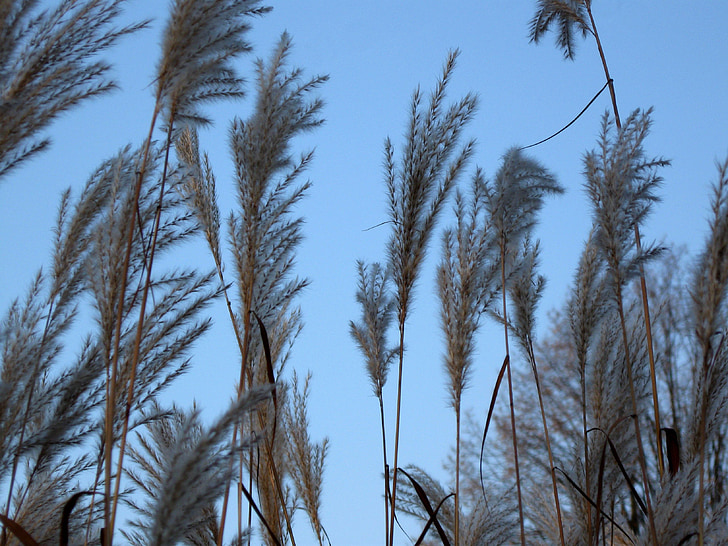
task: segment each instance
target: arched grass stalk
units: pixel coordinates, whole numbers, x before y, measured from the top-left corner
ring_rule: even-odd
[[[644,249],[631,238],[635,227],[644,221],[657,197],[655,192],[662,180],[656,173],[656,169],[669,164],[665,159],[646,159],[644,155],[643,142],[650,128],[650,111],[643,113],[636,111],[628,119],[625,125],[613,137],[609,117],[605,114],[602,124],[602,133],[597,151],[589,152],[585,158],[586,189],[593,206],[595,225],[594,240],[601,258],[607,266],[610,283],[609,289],[618,314],[630,389],[640,467],[642,472],[651,538],[656,538],[650,492],[650,484],[641,436],[638,405],[633,374],[635,362],[631,353],[624,306],[623,287],[636,276],[646,262],[658,255],[661,249],[654,247]]]
[[[559,497],[554,458],[550,439],[543,394],[537,364],[533,341],[535,333],[535,317],[536,307],[541,297],[546,281],[544,277],[535,273],[538,265],[539,246],[526,239],[523,245],[522,254],[517,258],[518,262],[517,270],[513,280],[510,284],[509,291],[514,311],[514,318],[512,326],[517,339],[531,367],[537,392],[545,441],[548,457],[560,543],[564,546],[565,542],[561,507]]]
[[[530,30],[531,41],[538,42],[553,24],[558,26],[557,43],[566,59],[573,60],[575,53],[575,34],[580,33],[585,38],[589,33],[594,37],[608,86],[617,129],[621,130],[622,124],[618,109],[614,82],[610,74],[603,47],[592,11],[592,0],[538,0],[536,14],[531,21]],[[640,265],[639,278],[650,370],[657,451],[658,455],[658,470],[661,478],[664,474],[664,458],[661,441],[661,425],[651,316],[644,270]],[[633,229],[635,244],[639,253],[641,250],[641,238],[639,226],[635,225]]]
[[[292,301],[308,284],[307,280],[293,277],[296,249],[302,238],[302,218],[292,217],[292,211],[310,188],[310,181],[296,185],[313,158],[311,152],[294,161],[290,151],[293,137],[322,125],[320,114],[323,104],[320,98],[310,97],[327,79],[326,75],[304,80],[300,69],[288,70],[287,61],[292,45],[290,36],[284,32],[268,63],[257,61],[257,94],[254,112],[248,120],[235,119],[230,130],[230,143],[235,163],[239,211],[230,215],[229,226],[237,276],[236,286],[240,297],[240,314],[233,311],[223,274],[219,232],[219,213],[215,196],[215,181],[207,160],[201,161],[195,134],[183,134],[178,149],[188,170],[188,200],[204,230],[224,292],[241,357],[241,364],[237,395],[241,396],[258,381],[253,364],[270,367],[267,382],[280,349],[275,350],[271,361],[259,351],[261,344],[255,332],[262,323],[274,339],[270,342],[280,347],[295,337],[296,311],[289,310]],[[275,497],[268,506],[276,505],[284,517],[290,540],[294,540],[282,484],[281,471],[275,466],[274,453],[281,440],[266,434],[262,441],[263,466],[268,469],[269,475],[258,477],[259,495],[269,480],[272,488],[267,488]],[[229,487],[224,491],[217,543],[222,544],[229,500]],[[252,454],[248,462],[239,461],[238,481],[243,482],[243,469],[246,463],[252,480],[254,466]],[[238,528],[242,529],[243,490],[238,491]],[[243,425],[239,422],[232,432],[232,444],[236,443]],[[262,431],[268,425],[258,414],[258,423]],[[281,408],[275,406],[273,420],[277,422]]]

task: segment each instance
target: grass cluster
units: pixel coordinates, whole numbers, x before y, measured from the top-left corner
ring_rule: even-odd
[[[565,58],[574,58],[578,36],[595,39],[612,103],[593,148],[584,155],[584,184],[593,219],[565,306],[550,317],[550,335],[535,340],[537,309],[545,286],[534,229],[545,200],[564,191],[550,170],[523,148],[507,148],[491,179],[473,162],[477,147],[464,135],[479,106],[475,93],[450,102],[447,94],[459,53],[451,52],[431,93],[414,91],[402,146],[386,141],[383,160],[389,235],[380,262],[357,262],[355,297],[362,313],[348,324],[379,406],[382,464],[382,539],[389,546],[398,542],[400,517],[406,513],[422,521],[416,544],[472,545],[513,544],[718,544],[728,542],[728,493],[723,485],[728,467],[728,348],[724,342],[728,283],[728,160],[718,165],[705,244],[691,267],[680,252],[642,243],[641,228],[657,201],[665,159],[646,153],[652,112],[637,110],[622,120],[590,0],[538,0],[529,33],[535,43],[553,29]],[[257,0],[174,0],[170,4],[153,85],[154,104],[143,141],[119,150],[96,168],[76,197],[70,189],[61,196],[50,263],[36,274],[28,291],[3,313],[0,331],[0,546],[46,544],[239,545],[258,540],[269,545],[296,544],[295,513],[304,513],[318,544],[330,544],[320,509],[329,440],[312,440],[307,409],[312,377],[289,369],[290,351],[303,325],[297,298],[310,282],[295,272],[304,223],[296,208],[312,187],[304,177],[314,153],[294,154],[293,139],[323,124],[320,89],[327,79],[290,66],[291,37],[284,32],[269,59],[255,64],[251,115],[231,120],[228,138],[234,169],[235,206],[223,222],[212,161],[201,148],[197,130],[212,123],[204,108],[211,101],[247,98],[235,61],[252,48],[246,39],[251,24],[270,9]],[[50,145],[40,133],[61,113],[115,87],[98,55],[148,23],[116,27],[124,3],[113,0],[60,0],[45,12],[32,0],[0,0],[0,181]],[[413,300],[428,252],[438,237],[437,294],[444,345],[445,390],[455,418],[451,483],[441,484],[422,468],[400,464],[403,396],[411,366],[405,351]],[[192,364],[193,346],[210,328],[209,304],[224,300],[240,364],[228,409],[211,423],[202,419],[198,406],[163,405],[159,395]],[[472,376],[479,329],[489,319],[502,327],[505,352],[483,427],[469,418],[461,403]],[[199,235],[207,242],[210,264],[190,269],[161,267],[159,260]],[[387,419],[384,386],[396,375],[395,416]],[[68,346],[71,331],[84,330],[83,342],[76,354]],[[451,205],[453,225],[438,227]]]

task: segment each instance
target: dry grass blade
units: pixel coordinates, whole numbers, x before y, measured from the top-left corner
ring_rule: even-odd
[[[13,533],[24,546],[40,546],[23,527],[13,520],[2,514],[0,514],[0,521],[6,529]]]
[[[273,541],[275,545],[280,546],[282,545],[275,533],[266,519],[262,513],[254,499],[250,493],[240,481],[238,484],[239,488],[242,493],[246,498],[251,507],[258,517],[268,532],[271,540]]]
[[[484,455],[486,438],[488,433],[500,387],[510,360],[507,354],[499,372],[493,392],[491,396],[491,400],[483,433],[481,442],[481,446],[479,462],[480,481],[484,500],[486,497],[484,486],[483,465],[483,459]]]
[[[78,501],[82,496],[95,494],[92,492],[82,491],[74,494],[64,505],[62,515],[60,535],[59,546],[68,546],[69,540],[69,522],[71,514]]]
[[[261,336],[261,339],[263,346],[266,363],[266,367],[268,380],[271,385],[275,385],[276,382],[271,355],[270,345],[266,328],[261,319],[255,311],[252,312],[258,324]]]
[[[429,517],[437,530],[443,545],[444,546],[450,546],[449,540],[445,532],[437,518],[436,512],[432,507],[426,493],[420,484],[407,472],[403,468],[398,470],[409,479]]]
[[[586,432],[599,431],[604,435],[607,443],[604,447],[602,453],[602,458],[604,458],[605,454],[606,445],[608,445],[611,453],[627,484],[632,495],[643,514],[646,516],[648,515],[648,509],[635,487],[632,480],[622,462],[617,449],[607,432],[597,427],[590,429]],[[636,419],[636,416],[631,416]]]

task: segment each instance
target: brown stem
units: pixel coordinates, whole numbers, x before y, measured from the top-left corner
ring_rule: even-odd
[[[20,459],[28,420],[36,383],[40,369],[40,357],[34,368],[30,381],[30,389],[27,400],[17,448],[14,456],[8,492],[5,514],[9,515],[11,506],[12,495],[17,469]],[[45,343],[53,311],[53,300],[50,304],[43,333],[40,344],[39,353],[41,353]],[[3,525],[2,538],[0,544],[6,545],[8,539],[7,534],[7,527]],[[16,510],[18,512],[22,503],[22,498]]]
[[[565,546],[562,517],[558,492],[554,461],[550,440],[544,405],[533,345],[529,338],[529,358],[531,362],[538,395],[541,414],[544,431],[545,439],[549,460],[554,498],[561,545]]]
[[[585,359],[581,364],[581,383],[582,405],[582,419],[584,450],[584,464],[585,490],[588,496],[590,493],[589,458],[586,407],[586,364]],[[587,535],[589,539],[589,544],[592,544],[592,523],[591,504],[585,500],[587,515]]]
[[[619,316],[623,342],[625,361],[627,369],[631,400],[635,426],[635,434],[638,451],[639,463],[642,475],[649,526],[649,533],[653,544],[657,545],[657,536],[654,519],[654,514],[652,509],[645,455],[641,435],[641,429],[639,421],[639,414],[633,376],[632,363],[629,347],[629,342],[628,337],[621,290],[620,279],[615,279],[616,285],[616,290],[617,308]]]
[[[505,348],[507,365],[506,366],[509,396],[509,401],[514,458],[520,530],[520,537],[522,546],[525,546],[525,530],[522,498],[520,478],[520,471],[518,459],[518,449],[513,392],[511,365],[510,361],[507,310],[506,282],[505,271],[506,250],[504,237],[501,237],[500,245],[501,257],[501,271],[502,293]]]
[[[389,537],[389,488],[388,484],[389,474],[389,469],[387,461],[386,436],[384,405],[381,390],[378,396],[380,409],[380,416],[382,436],[383,461],[384,469],[384,497],[385,519],[385,545]]]
[[[126,227],[127,235],[126,250],[122,267],[122,271],[114,339],[114,347],[111,364],[111,372],[106,374],[110,379],[107,383],[107,402],[105,412],[105,441],[104,464],[105,472],[104,525],[103,535],[105,546],[113,546],[113,526],[112,515],[109,503],[111,502],[111,474],[113,445],[114,441],[113,428],[115,411],[117,374],[121,335],[121,327],[124,314],[124,302],[133,241],[134,227],[136,221],[137,205],[140,197],[142,183],[148,162],[152,136],[161,107],[160,96],[157,97],[149,131],[145,144],[134,190],[133,203],[131,210],[131,216]]]
[[[664,458],[661,439],[661,427],[655,363],[649,302],[643,265],[639,264],[639,271],[640,285],[645,325],[652,392],[655,423],[658,468],[660,477],[664,475]],[[621,121],[618,110],[615,90],[613,81],[610,76],[604,52],[591,9],[591,2],[587,2],[586,5],[592,27],[593,34],[597,45],[606,78],[609,84],[610,93],[617,129],[621,131]],[[641,253],[641,240],[639,228],[636,223],[634,227],[635,243],[637,251]]]
[[[134,397],[136,373],[138,369],[148,295],[151,288],[153,264],[161,218],[166,179],[168,169],[173,127],[173,120],[170,120],[168,129],[164,163],[159,195],[154,222],[144,285],[140,305],[139,318],[137,324],[135,341],[133,350],[122,431],[120,441],[115,483],[110,520],[111,530],[114,528],[126,445],[131,411]]]
[[[456,407],[456,467],[455,471],[456,475],[455,508],[455,521],[454,538],[455,546],[459,546],[460,492],[460,446],[461,424],[460,400],[458,399]]]
[[[400,311],[399,324],[399,330],[400,336],[399,343],[399,357],[398,376],[397,395],[396,416],[394,453],[391,502],[391,509],[389,523],[389,540],[388,545],[393,546],[394,542],[394,531],[396,500],[397,479],[398,467],[398,453],[399,447],[401,404],[403,363],[404,341],[404,324],[406,316],[406,311]],[[385,475],[385,479],[389,478]]]

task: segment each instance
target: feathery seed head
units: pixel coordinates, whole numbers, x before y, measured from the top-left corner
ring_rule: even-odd
[[[444,104],[447,85],[453,72],[458,52],[454,51],[448,56],[442,76],[438,82],[426,108],[422,106],[422,98],[418,88],[413,97],[409,125],[400,167],[396,167],[393,147],[388,139],[385,144],[385,172],[389,201],[389,214],[393,230],[388,246],[389,265],[396,288],[396,299],[401,323],[407,314],[413,288],[426,252],[427,245],[440,212],[456,181],[473,152],[474,142],[470,141],[457,151],[462,131],[474,114],[477,104],[477,97],[470,94],[446,108]]]

